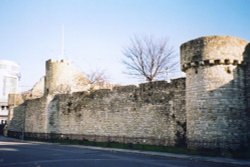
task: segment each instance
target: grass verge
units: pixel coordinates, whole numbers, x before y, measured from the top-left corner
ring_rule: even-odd
[[[162,146],[154,145],[135,144],[129,143],[108,142],[100,142],[84,140],[79,140],[59,139],[49,139],[51,140],[32,138],[25,138],[25,140],[38,141],[48,142],[53,143],[57,143],[71,145],[79,145],[92,146],[110,148],[130,149],[131,150],[149,151],[162,152],[168,153],[183,154],[193,155],[208,156],[215,156],[231,158],[244,159],[250,159],[250,149],[240,150],[236,151],[228,150],[223,150],[215,149],[217,150],[199,149],[189,149],[185,147]]]

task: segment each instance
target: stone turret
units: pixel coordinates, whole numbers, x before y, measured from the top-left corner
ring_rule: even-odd
[[[88,81],[83,73],[77,70],[69,61],[65,60],[58,60],[54,61],[50,59],[51,60],[46,61],[46,68],[45,85],[44,89],[45,94],[62,94],[75,92],[79,91],[83,91],[89,89],[88,86]]]
[[[246,47],[247,42],[241,39],[227,36],[209,36],[195,39],[187,42],[181,45],[181,61],[182,69],[186,74],[186,101],[187,123],[187,143],[189,148],[202,148],[230,150],[236,150],[246,146],[248,143],[248,128],[249,115],[246,110],[245,86],[244,77],[244,68],[242,67],[243,57],[243,53]]]

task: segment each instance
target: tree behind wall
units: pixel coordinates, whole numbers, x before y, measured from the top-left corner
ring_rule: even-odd
[[[154,80],[162,79],[166,79],[170,73],[172,73],[176,70],[177,64],[176,56],[172,47],[170,47],[167,38],[160,39],[156,39],[151,36],[140,37],[136,36],[131,39],[131,43],[128,47],[124,49],[123,53],[125,57],[124,56],[123,63],[127,69],[127,74],[140,78],[144,78],[148,81],[151,82]]]
[[[107,75],[104,70],[98,69],[97,69],[93,71],[88,74],[87,73],[87,77],[89,81],[90,89],[88,90],[92,91],[90,90],[101,89],[112,89],[112,88],[114,85],[110,83],[109,83]]]

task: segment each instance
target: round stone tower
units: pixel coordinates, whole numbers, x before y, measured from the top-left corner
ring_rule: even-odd
[[[247,44],[247,42],[241,39],[227,36],[209,36],[195,39],[187,42],[181,45],[181,61],[182,69],[186,74],[186,101],[187,123],[187,144],[189,148],[204,148],[211,149],[236,150],[247,145],[248,128],[248,115],[246,109],[246,105],[244,77],[244,71],[241,64],[243,60],[243,53]]]
[[[51,60],[46,61],[46,67],[45,86],[45,94],[49,94],[66,93],[70,92],[70,85],[69,87],[71,80],[71,74],[69,68],[71,63],[65,60],[54,60],[56,61],[49,59]]]
[[[46,61],[46,69],[45,82],[45,86],[44,91],[46,95],[51,94],[49,95],[56,94],[62,94],[75,92],[80,91],[84,91],[88,90],[88,83],[89,83],[85,75],[80,71],[69,61],[64,59],[60,60],[51,60],[51,59]]]

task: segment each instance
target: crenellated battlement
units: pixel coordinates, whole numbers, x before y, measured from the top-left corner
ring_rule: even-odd
[[[69,63],[69,61],[64,59],[58,60],[57,60],[50,59],[45,62],[50,63],[59,64],[64,63]]]
[[[198,68],[200,66],[206,66],[221,65],[236,65],[236,66],[240,64],[242,64],[243,61],[234,59],[220,59],[210,60],[212,59],[209,60],[195,61],[187,63],[182,65],[181,69],[183,70],[181,71],[185,71],[190,68],[195,67],[193,68]]]
[[[219,64],[230,65],[237,65],[242,63],[243,59],[243,53],[248,43],[247,41],[235,37],[223,36],[209,36],[207,37],[203,37],[192,40],[185,43],[181,45],[180,50],[181,48],[181,66],[183,71],[186,71],[188,68],[202,66],[221,65]]]

